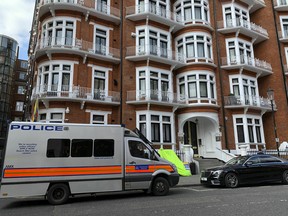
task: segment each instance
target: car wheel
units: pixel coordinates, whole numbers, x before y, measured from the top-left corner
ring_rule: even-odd
[[[68,186],[65,184],[53,184],[49,189],[47,195],[47,199],[49,203],[53,205],[57,205],[64,204],[68,200],[70,193]]]
[[[288,184],[288,170],[285,170],[282,175],[283,178],[282,181],[283,184]]]
[[[229,188],[234,188],[238,187],[239,183],[239,181],[238,176],[234,173],[228,173],[227,175],[226,173],[225,180],[225,186]]]
[[[168,181],[164,178],[163,177],[159,177],[155,179],[152,186],[152,191],[153,195],[158,196],[164,196],[168,194],[169,192],[169,185]]]

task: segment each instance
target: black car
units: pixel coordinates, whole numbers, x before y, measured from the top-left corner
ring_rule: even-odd
[[[287,185],[288,181],[288,161],[274,156],[261,154],[254,155],[240,156],[232,159],[222,166],[207,169],[202,171],[200,180],[202,184],[209,185],[214,185],[225,186],[230,188],[234,188],[242,184],[251,184],[267,182],[281,182]]]

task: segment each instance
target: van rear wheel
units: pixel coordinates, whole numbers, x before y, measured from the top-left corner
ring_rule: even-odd
[[[66,184],[53,184],[49,189],[47,195],[47,199],[50,204],[54,205],[58,205],[66,203],[69,198],[70,193],[69,188]]]
[[[159,177],[155,179],[152,186],[152,191],[153,195],[158,196],[164,196],[168,194],[169,192],[169,185],[168,181],[164,178],[163,177]]]

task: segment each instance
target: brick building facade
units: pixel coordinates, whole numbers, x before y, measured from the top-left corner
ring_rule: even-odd
[[[241,145],[251,149],[276,149],[275,130],[279,137],[279,144],[287,140],[287,102],[286,79],[288,51],[287,47],[288,1],[240,0],[231,1],[225,0],[84,0],[38,0],[36,3],[30,41],[29,60],[34,76],[34,86],[32,94],[33,104],[38,97],[39,105],[38,121],[47,122],[60,122],[98,124],[125,124],[129,129],[139,128],[144,135],[155,144],[160,144],[177,149],[187,144],[192,146],[196,155],[221,159],[224,150],[239,154]],[[274,113],[266,93],[269,88],[273,89],[275,94]],[[275,114],[276,131],[273,122],[273,114]]]

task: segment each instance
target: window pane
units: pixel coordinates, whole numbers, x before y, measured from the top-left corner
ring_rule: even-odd
[[[94,156],[97,157],[110,157],[114,156],[114,140],[110,139],[104,139],[100,140],[94,140]]]
[[[48,142],[46,155],[48,158],[63,157],[69,157],[70,153],[70,140],[68,139],[49,139]]]
[[[129,141],[129,148],[131,156],[140,158],[144,158],[149,159],[151,154],[150,153],[149,149],[141,142],[137,141]]]
[[[243,125],[237,125],[237,130],[238,142],[241,143],[245,143],[244,130]]]
[[[92,147],[93,141],[90,139],[73,139],[72,141],[71,156],[74,157],[91,157],[92,155]]]

